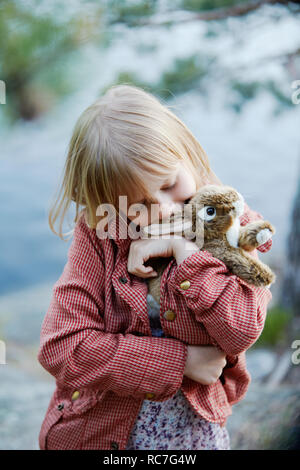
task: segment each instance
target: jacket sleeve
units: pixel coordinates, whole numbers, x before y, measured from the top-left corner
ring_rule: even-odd
[[[52,300],[42,325],[38,355],[38,361],[56,380],[58,385],[75,389],[82,387],[95,387],[99,390],[110,390],[121,396],[131,395],[139,399],[149,392],[155,394],[157,400],[164,400],[174,395],[181,385],[187,352],[187,346],[180,341],[172,338],[140,337],[131,334],[113,333],[105,332],[104,310],[105,306],[105,276],[102,249],[96,234],[83,222],[77,222],[74,231],[74,236],[68,254],[68,259],[61,276],[54,286]]]
[[[215,343],[228,355],[237,355],[246,350],[257,340],[263,330],[268,304],[272,297],[270,290],[264,287],[257,287],[249,284],[235,275],[231,274],[224,263],[211,255],[208,251],[200,250],[191,255],[178,265],[174,263],[168,275],[164,289],[164,302],[171,305],[176,304],[176,298],[180,296],[185,299],[186,305],[195,316],[196,320],[202,323]],[[257,258],[256,250],[250,253]],[[187,280],[191,283],[187,289],[187,283],[182,282]]]

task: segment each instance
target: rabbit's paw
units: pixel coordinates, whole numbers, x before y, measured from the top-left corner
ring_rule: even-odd
[[[259,246],[265,243],[271,238],[273,234],[270,229],[266,228],[261,230],[257,233],[256,237],[257,243],[258,241],[258,246]]]
[[[275,228],[267,221],[260,220],[258,221],[254,221],[250,223],[245,226],[240,228],[239,246],[247,251],[251,251],[261,245],[262,245],[272,238],[272,236],[275,232]]]

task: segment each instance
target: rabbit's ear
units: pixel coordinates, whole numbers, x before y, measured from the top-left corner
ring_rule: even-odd
[[[184,233],[184,231],[192,227],[192,220],[184,220],[181,213],[178,215],[171,216],[169,221],[165,223],[161,223],[153,224],[143,227],[143,233],[155,236],[156,235],[160,235],[176,233]]]

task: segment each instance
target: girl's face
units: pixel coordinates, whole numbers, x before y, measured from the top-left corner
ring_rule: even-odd
[[[168,217],[176,210],[183,208],[185,201],[194,196],[196,192],[196,183],[194,178],[190,171],[180,162],[175,172],[168,177],[160,187],[148,188],[152,198],[151,202],[146,201],[143,196],[137,197],[134,203],[140,203],[145,206],[139,215],[137,211],[138,215],[128,216],[129,220],[137,223],[141,227],[147,226],[157,221]],[[156,204],[156,210],[154,210],[151,219],[151,204]]]

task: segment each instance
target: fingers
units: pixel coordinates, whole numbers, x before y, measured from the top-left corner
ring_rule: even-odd
[[[134,249],[133,255],[129,257],[128,264],[128,272],[135,275],[145,278],[149,276],[153,270],[154,269],[150,266],[145,267],[143,263],[147,260],[147,257],[144,257],[140,256],[138,251]]]
[[[128,267],[128,272],[129,272],[134,275],[144,278],[153,277],[157,276],[157,272],[155,272],[151,266],[146,267],[142,265],[138,265],[140,266],[136,266]]]
[[[153,269],[151,266],[146,267],[144,266],[140,266],[134,269],[135,272],[133,274],[137,273],[136,275],[146,278],[150,276],[158,275],[157,274]]]
[[[128,263],[127,268],[129,272],[137,276],[145,278],[150,277],[154,277],[158,275],[151,266],[144,266],[144,263],[152,257],[166,257],[172,255],[172,248],[170,240],[164,240],[161,239],[157,240],[140,240],[132,242],[129,252],[128,259]]]

